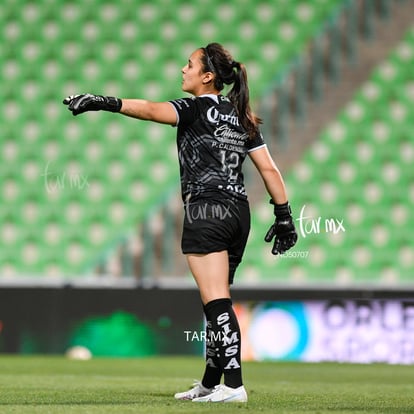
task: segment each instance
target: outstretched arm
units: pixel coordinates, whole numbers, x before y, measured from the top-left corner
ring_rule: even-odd
[[[89,94],[83,94],[81,95],[73,95],[68,97],[63,100],[64,104],[68,105],[68,108],[75,116],[88,111],[96,111],[101,110],[113,112],[118,112],[128,116],[143,120],[147,120],[165,124],[176,125],[177,121],[177,115],[175,110],[170,102],[154,102],[141,99],[122,99],[113,97]]]
[[[165,124],[176,125],[177,121],[177,115],[172,105],[168,102],[154,102],[141,99],[122,99],[122,106],[119,112],[127,116],[143,120],[147,120]]]

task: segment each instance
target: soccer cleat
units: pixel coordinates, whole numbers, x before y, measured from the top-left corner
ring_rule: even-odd
[[[183,392],[177,393],[174,395],[175,399],[184,400],[193,400],[194,398],[201,397],[205,396],[212,393],[211,392],[215,389],[213,388],[208,388],[204,387],[200,381],[195,380],[193,384],[193,388],[187,391]]]
[[[221,385],[217,385],[211,393],[207,395],[198,397],[192,399],[193,402],[222,402],[226,403],[235,402],[247,402],[248,399],[246,391],[243,385],[237,388],[231,388],[223,384],[219,384]]]

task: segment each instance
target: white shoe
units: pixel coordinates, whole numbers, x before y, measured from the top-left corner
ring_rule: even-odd
[[[231,388],[223,384],[221,384],[216,386],[210,394],[192,399],[193,402],[225,402],[223,403],[232,402],[247,402],[248,399],[246,391],[243,385],[237,388]]]
[[[211,394],[211,392],[215,389],[213,388],[208,388],[204,387],[200,381],[195,380],[193,384],[193,388],[187,391],[183,392],[177,393],[174,395],[175,399],[184,400],[193,400],[194,398],[201,397]]]

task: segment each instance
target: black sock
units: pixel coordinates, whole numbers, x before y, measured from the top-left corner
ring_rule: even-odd
[[[206,318],[206,365],[205,370],[202,381],[202,385],[208,388],[212,388],[220,383],[221,377],[223,372],[220,366],[220,362],[217,353],[217,348],[214,334],[212,333],[211,324],[211,319],[208,311],[204,305],[203,307]]]
[[[224,384],[230,387],[236,388],[242,385],[241,360],[241,341],[239,324],[233,309],[231,300],[226,298],[211,301],[205,305],[206,314],[211,323],[211,336],[215,345],[215,356],[220,368],[224,375]]]

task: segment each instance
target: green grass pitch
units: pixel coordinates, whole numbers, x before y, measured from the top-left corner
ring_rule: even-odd
[[[146,413],[150,414],[183,413],[304,413],[308,414],[343,413],[356,413],[395,414],[414,413],[414,366],[368,365],[337,364],[333,363],[318,364],[262,362],[245,362],[243,368],[245,384],[249,395],[249,402],[245,404],[198,404],[187,401],[174,401],[173,394],[177,391],[185,390],[203,370],[202,357],[162,357],[138,359],[113,359],[97,358],[86,361],[73,361],[60,357],[7,356],[3,354],[0,358],[0,414],[13,413],[100,413]]]

